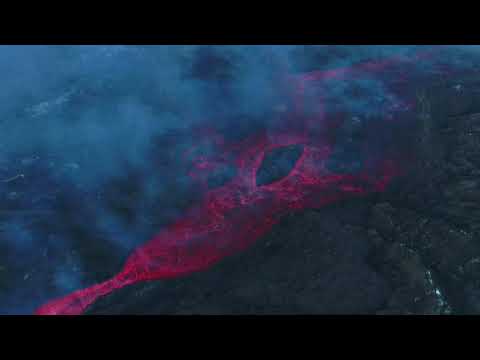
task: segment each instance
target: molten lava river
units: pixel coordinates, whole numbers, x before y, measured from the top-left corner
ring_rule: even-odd
[[[163,229],[155,236],[138,248],[129,256],[120,272],[108,280],[51,301],[39,307],[35,313],[42,315],[52,314],[69,315],[81,314],[97,299],[123,287],[142,281],[165,279],[183,276],[209,268],[225,257],[244,250],[265,234],[286,214],[310,208],[318,208],[345,198],[383,191],[394,177],[402,173],[402,158],[391,151],[372,151],[370,142],[361,144],[360,149],[365,155],[360,169],[339,172],[329,169],[327,164],[334,151],[334,138],[332,134],[343,125],[348,116],[339,111],[328,111],[335,106],[335,97],[328,96],[330,85],[343,81],[357,81],[374,77],[380,80],[397,99],[383,104],[384,124],[397,122],[405,112],[413,112],[414,97],[406,95],[412,76],[417,76],[416,64],[429,58],[429,54],[407,59],[393,59],[359,64],[346,68],[313,72],[288,76],[285,82],[291,100],[286,110],[280,114],[283,126],[258,132],[240,140],[228,141],[218,132],[206,130],[199,132],[195,138],[199,145],[205,140],[215,144],[215,156],[198,157],[194,159],[194,166],[189,174],[203,190],[202,198],[179,219]],[[259,183],[257,173],[266,155],[277,149],[291,146],[299,150],[297,159],[286,176],[269,183]],[[212,189],[206,186],[208,175],[219,166],[227,164],[235,169],[235,175],[222,185]]]

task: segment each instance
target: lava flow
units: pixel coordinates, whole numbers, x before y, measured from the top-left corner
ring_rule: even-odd
[[[328,168],[327,163],[334,151],[335,145],[331,132],[343,124],[345,116],[329,113],[326,81],[338,80],[347,81],[365,76],[394,74],[391,91],[396,92],[395,86],[405,86],[403,75],[408,74],[415,59],[364,63],[359,66],[321,72],[317,71],[289,77],[293,96],[291,109],[284,116],[286,125],[275,130],[261,131],[236,143],[227,143],[221,135],[208,137],[216,143],[215,159],[198,158],[191,176],[201,182],[218,165],[229,161],[236,169],[235,175],[221,186],[211,189],[203,187],[205,192],[200,203],[189,209],[181,219],[167,227],[130,255],[121,271],[110,280],[73,292],[65,297],[53,300],[38,308],[35,314],[59,314],[68,315],[81,314],[97,299],[123,287],[142,281],[172,278],[207,269],[223,258],[246,249],[271,229],[285,214],[310,208],[317,208],[351,196],[359,196],[378,191],[383,191],[392,179],[402,171],[398,158],[385,151],[368,152],[370,144],[361,144],[367,155],[360,170],[349,173],[336,173]],[[257,172],[267,154],[275,149],[292,145],[301,146],[301,153],[288,175],[274,182],[258,185],[256,180]],[[411,109],[412,100],[405,97],[384,109],[385,113],[394,114],[391,121],[395,121],[395,112]],[[315,95],[309,95],[308,88],[316,88]],[[406,70],[401,75],[398,68]],[[308,111],[305,104],[306,99],[309,105]]]

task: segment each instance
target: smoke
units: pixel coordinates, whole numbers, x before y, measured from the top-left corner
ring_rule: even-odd
[[[169,136],[195,126],[214,125],[238,136],[246,128],[251,131],[260,126],[275,126],[275,111],[288,105],[288,90],[283,81],[286,75],[351,66],[357,63],[390,57],[408,58],[423,48],[416,46],[244,46],[0,46],[0,194],[6,210],[1,210],[0,247],[0,294],[0,313],[28,312],[45,300],[104,279],[116,271],[129,252],[167,222],[178,217],[196,197],[189,178],[177,166],[180,149],[188,149],[194,138],[184,134],[167,142]],[[378,107],[398,102],[397,95],[386,86],[383,78],[367,77],[354,82],[332,81],[328,95],[334,105],[329,111],[349,111],[359,117],[379,116]],[[474,69],[479,47],[453,47],[439,60],[457,68]],[[416,68],[425,70],[430,63],[417,63]],[[156,146],[159,138],[167,145]],[[18,175],[23,177],[8,181]]]

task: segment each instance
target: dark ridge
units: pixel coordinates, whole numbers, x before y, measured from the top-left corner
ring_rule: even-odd
[[[300,157],[303,152],[303,145],[292,145],[278,148],[265,155],[263,162],[257,172],[256,181],[257,186],[267,185],[283,178],[289,174]]]

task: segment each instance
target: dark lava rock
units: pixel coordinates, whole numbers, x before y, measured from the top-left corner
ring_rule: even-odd
[[[179,279],[135,285],[118,291],[98,301],[86,313],[91,314],[109,313],[137,314],[144,313],[221,314],[279,313],[371,313],[381,308],[391,295],[388,280],[378,274],[367,261],[370,249],[366,231],[360,227],[344,225],[336,220],[337,212],[326,209],[318,212],[308,211],[300,215],[287,217],[267,236],[246,252],[226,259],[209,270]]]
[[[256,180],[257,186],[267,185],[283,178],[289,174],[302,154],[303,152],[303,146],[299,145],[291,145],[289,146],[279,147],[266,154],[261,165],[256,174]]]

